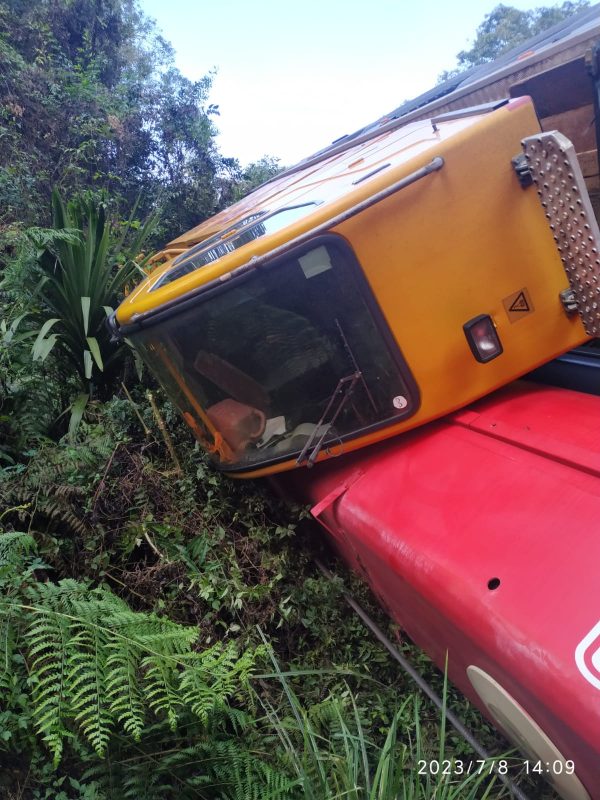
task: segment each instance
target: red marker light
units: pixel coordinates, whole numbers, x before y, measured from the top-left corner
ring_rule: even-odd
[[[489,315],[481,315],[465,323],[463,327],[467,341],[474,356],[480,363],[485,363],[499,356],[504,351],[493,322]]]

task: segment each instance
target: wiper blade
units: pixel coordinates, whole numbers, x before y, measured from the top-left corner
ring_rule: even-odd
[[[327,436],[350,396],[358,380],[362,378],[362,374],[359,370],[340,379],[328,402],[324,412],[297,459],[295,464],[300,465],[305,460],[308,468],[313,466]],[[313,447],[313,442],[320,431],[320,435]],[[332,414],[330,421],[326,421],[331,410]],[[341,393],[340,399],[335,406],[336,400]]]
[[[344,347],[352,363],[352,365],[356,373],[359,373],[361,382],[368,398],[376,414],[378,410],[377,406],[361,371],[357,360],[354,353],[351,348],[343,329],[338,319],[335,317],[335,323]]]

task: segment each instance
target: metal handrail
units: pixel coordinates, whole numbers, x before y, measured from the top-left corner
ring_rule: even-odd
[[[440,170],[444,165],[444,159],[440,156],[436,156],[426,165],[317,226],[305,232],[264,254],[252,257],[248,262],[191,291],[180,297],[175,298],[165,303],[158,308],[133,316],[132,321],[121,328],[122,336],[127,330],[134,329],[146,320],[169,311],[175,306],[193,299],[239,276],[281,256],[321,234],[325,233],[374,205],[386,199],[397,192],[412,185],[432,173]],[[118,332],[115,318],[112,314],[111,327],[114,333]]]

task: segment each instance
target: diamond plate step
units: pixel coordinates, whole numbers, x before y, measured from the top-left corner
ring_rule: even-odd
[[[589,336],[600,336],[600,230],[594,214],[574,148],[570,140],[558,131],[549,131],[522,140],[523,149],[571,287],[575,295],[578,313]]]

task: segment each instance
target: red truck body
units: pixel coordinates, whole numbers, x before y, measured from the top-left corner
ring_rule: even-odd
[[[566,797],[586,797],[566,790],[549,757],[492,707],[475,689],[467,671],[474,666],[496,681],[541,728],[565,759],[574,761],[577,775],[592,798],[600,796],[600,397],[520,381],[449,417],[382,445],[277,479],[311,505],[313,514],[329,532],[347,563],[364,576],[383,605],[406,632],[443,670],[447,652],[449,678],[508,734],[530,752],[530,764],[543,761],[543,772]]]

